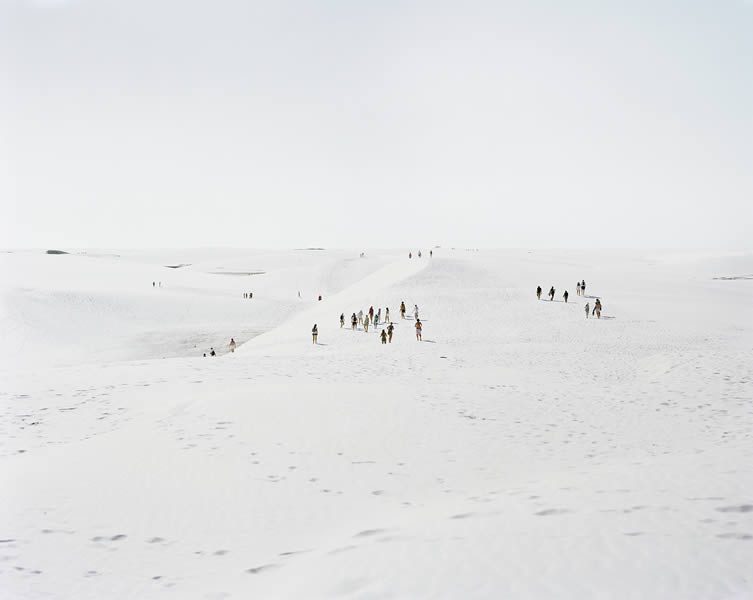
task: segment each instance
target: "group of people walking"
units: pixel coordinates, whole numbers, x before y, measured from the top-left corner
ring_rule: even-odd
[[[596,298],[593,309],[592,311],[588,301],[585,305],[586,318],[594,315],[598,318],[600,318],[602,310],[602,305],[600,299]],[[586,286],[585,280],[577,281],[576,288],[577,295],[581,296],[585,296]],[[550,302],[554,300],[556,293],[554,286],[552,286],[547,294]],[[542,289],[539,285],[536,290],[536,295],[538,300],[541,300]],[[569,293],[566,289],[562,296],[565,303],[568,303]]]
[[[352,330],[356,331],[360,326],[367,334],[370,327],[376,330],[381,326],[382,328],[379,334],[379,338],[382,344],[388,344],[392,342],[395,329],[395,325],[391,320],[389,307],[385,307],[383,314],[382,308],[375,309],[372,305],[367,311],[359,310],[358,313],[353,312],[347,320]],[[418,305],[414,305],[413,313],[415,322],[414,326],[416,333],[416,339],[422,342],[422,337],[423,323],[420,321]],[[318,344],[318,325],[314,324],[312,331],[312,344]],[[401,301],[399,309],[401,319],[406,319],[407,308],[404,301]],[[344,312],[339,316],[340,328],[346,327],[346,317]]]
[[[417,255],[418,258],[422,258],[422,251],[420,250],[418,250]],[[409,252],[408,257],[410,259],[414,258],[413,257],[413,253],[411,252]],[[430,258],[433,257],[433,250],[430,250],[429,254]]]
[[[253,293],[251,292],[244,292],[243,296],[245,300],[246,299],[252,299],[253,297]]]

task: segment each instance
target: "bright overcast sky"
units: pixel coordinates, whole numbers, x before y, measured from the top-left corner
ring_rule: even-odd
[[[396,1],[337,0],[310,2],[227,0],[0,0],[0,247],[168,247],[185,246],[286,247],[388,247],[431,244],[492,247],[653,246],[753,249],[753,0]]]

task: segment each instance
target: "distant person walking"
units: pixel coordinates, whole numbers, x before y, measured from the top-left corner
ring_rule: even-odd
[[[352,330],[356,330],[357,326],[357,317],[355,313],[353,313],[351,318]]]
[[[433,256],[433,250],[430,250],[430,258],[434,257]]]
[[[542,290],[541,286],[538,286],[536,290],[537,299],[540,300],[541,295],[542,291]]]
[[[569,294],[567,290],[566,290],[563,295],[564,301],[566,303],[568,302]]]
[[[345,321],[344,313],[341,313],[340,318],[340,327],[343,328]]]
[[[390,322],[390,313],[389,308],[386,308],[385,311],[385,322]]]
[[[579,280],[577,283],[576,289],[576,293],[579,297],[581,294],[581,284]]]
[[[157,286],[156,285],[156,283],[154,280],[153,282],[153,287]]]
[[[418,254],[418,258],[421,258],[422,257],[422,253],[419,249]]]
[[[215,352],[214,348],[210,348],[210,356],[216,356],[216,352]]]
[[[236,347],[236,343],[234,339],[235,338],[231,338],[229,345],[229,348],[231,353],[235,351]]]
[[[373,322],[374,310],[373,305],[371,305],[368,312],[370,320],[372,320]]]
[[[358,315],[358,323],[359,325],[363,323],[363,318],[364,314],[363,310],[359,310]]]
[[[409,252],[409,259],[412,259],[412,254],[413,253]]]
[[[415,326],[416,334],[416,338],[418,341],[422,341],[422,324],[420,320],[416,320]]]
[[[550,301],[553,301],[555,294],[555,289],[553,286],[550,288],[549,295]]]
[[[406,309],[404,301],[401,301],[400,309],[401,319],[405,319],[405,318]]]
[[[314,324],[313,328],[312,329],[312,343],[317,345],[318,341],[318,329],[317,324]]]
[[[586,294],[586,284],[585,280],[582,280],[581,283],[581,293],[584,297]]]
[[[414,318],[417,322],[419,319],[419,310],[417,305],[414,305]]]
[[[394,326],[391,322],[387,327],[388,342],[391,343],[392,341]]]
[[[387,344],[387,334],[383,328],[380,335],[382,345],[383,344]]]
[[[599,320],[602,310],[602,306],[600,301],[601,300],[597,298],[595,302],[594,308],[593,311],[594,313],[597,317]]]
[[[363,327],[365,332],[368,332],[369,326],[369,318],[367,314],[366,316],[363,323]]]
[[[590,314],[590,307],[588,301],[585,305],[585,314],[587,319],[589,318]]]

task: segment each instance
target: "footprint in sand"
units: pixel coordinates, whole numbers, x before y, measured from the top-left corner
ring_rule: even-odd
[[[742,505],[730,506],[724,507],[720,507],[715,510],[727,513],[731,512],[744,513],[753,512],[753,504],[744,504]]]
[[[724,533],[716,535],[718,538],[727,539],[746,540],[744,541],[753,540],[753,535],[745,533],[735,533],[731,532],[729,533]]]
[[[369,530],[364,530],[356,534],[354,537],[360,538],[363,537],[368,537],[381,534],[381,533],[385,533],[390,530],[384,529],[367,529]]]
[[[272,564],[266,564],[260,566],[247,569],[246,572],[250,574],[257,574],[270,569],[276,568],[280,565]]]

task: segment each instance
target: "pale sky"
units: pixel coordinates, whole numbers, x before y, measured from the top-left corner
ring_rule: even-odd
[[[706,247],[753,250],[753,0],[540,1],[336,0],[314,2],[227,0],[0,0],[0,247],[383,247],[443,245],[490,247]]]

